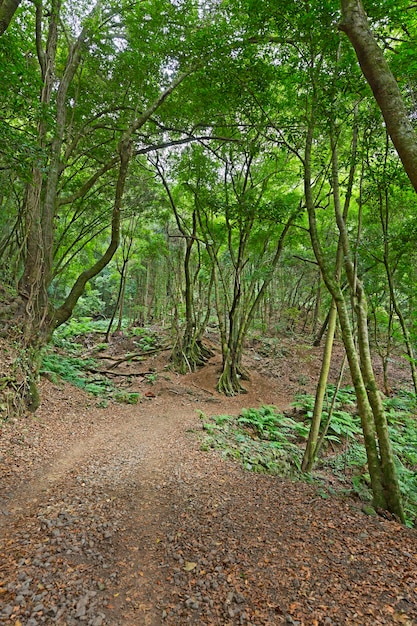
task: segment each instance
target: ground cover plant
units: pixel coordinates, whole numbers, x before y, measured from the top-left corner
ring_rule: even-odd
[[[303,425],[278,413],[274,406],[266,406],[259,409],[244,409],[239,417],[224,415],[216,416],[209,418],[203,413],[201,413],[205,435],[203,442],[203,449],[215,448],[221,450],[223,456],[239,460],[247,470],[284,476],[292,476],[300,467],[302,452],[295,442]]]
[[[202,445],[204,450],[215,449],[220,451],[223,456],[238,460],[247,470],[306,480],[306,475],[301,472],[301,460],[308,435],[314,399],[310,394],[297,395],[293,404],[295,411],[292,415],[281,414],[275,406],[243,409],[238,416],[222,415],[209,417],[201,413],[204,433]],[[355,404],[353,388],[348,387],[338,390],[334,413],[327,427],[328,410],[323,410],[322,425],[327,425],[323,455],[316,465],[316,470],[309,478],[321,484],[320,493],[324,497],[336,492],[342,495],[354,495],[366,504],[372,500],[366,454]],[[387,398],[384,402],[388,417],[389,429],[400,483],[404,499],[407,526],[415,526],[417,518],[417,443],[416,398],[412,393],[400,392],[395,397]],[[329,386],[327,390],[328,406],[331,402],[335,387]],[[335,491],[334,484],[339,485]]]
[[[54,335],[53,343],[44,353],[40,373],[49,377],[52,381],[56,382],[61,379],[87,391],[97,397],[100,406],[106,406],[109,400],[133,404],[138,403],[141,394],[120,389],[105,373],[101,373],[99,359],[85,355],[85,344],[90,341],[93,346],[91,350],[95,356],[107,348],[107,344],[100,341],[106,330],[107,320],[93,320],[89,318],[71,319],[68,324],[60,328]],[[155,348],[157,341],[155,333],[144,328],[135,328],[123,330],[123,335],[132,339],[134,346],[140,351],[146,352]]]
[[[41,371],[41,374],[49,377],[54,383],[63,380],[90,393],[98,398],[98,406],[106,407],[110,399],[119,402],[134,404],[138,402],[140,398],[140,394],[136,393],[131,393],[120,389],[104,375],[102,375],[96,371],[98,365],[96,359],[84,359],[77,357],[68,355],[66,356],[50,351],[44,355]],[[94,368],[94,372],[90,371]]]

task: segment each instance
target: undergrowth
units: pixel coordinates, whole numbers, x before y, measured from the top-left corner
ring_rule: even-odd
[[[89,317],[83,317],[78,319],[71,318],[68,322],[57,329],[54,334],[53,339],[53,344],[71,354],[78,353],[84,348],[81,341],[88,337],[92,337],[106,334],[109,321],[104,319],[94,320]],[[149,328],[123,326],[122,332],[123,336],[132,339],[132,343],[136,345],[138,349],[146,352],[158,346],[158,339],[155,331]],[[96,347],[103,349],[108,345],[104,343],[98,343]]]
[[[85,350],[85,342],[88,337],[94,346],[94,353],[103,352],[109,345],[100,341],[100,336],[106,333],[108,326],[108,320],[103,319],[95,320],[89,317],[82,317],[77,319],[71,319],[55,331],[53,338],[53,347],[45,353],[40,373],[48,376],[52,381],[57,382],[61,379],[74,385],[96,396],[98,406],[107,407],[109,400],[132,404],[136,404],[140,398],[140,394],[119,389],[108,377],[95,371],[99,369],[98,361],[93,358],[84,358],[80,356]],[[124,327],[122,332],[124,337],[131,338],[135,348],[145,353],[158,345],[156,333],[151,329],[139,327]],[[148,382],[152,382],[151,374]]]
[[[292,476],[296,467],[299,471],[302,456],[300,448],[294,442],[297,436],[293,420],[276,413],[275,407],[265,406],[259,410],[253,409],[243,410],[239,417],[223,415],[207,418],[204,413],[200,414],[206,434],[203,443],[203,449],[215,448],[221,450],[222,455],[239,460],[247,470],[256,472],[287,476]]]
[[[295,412],[292,416],[284,415],[273,406],[264,406],[260,408],[243,409],[239,417],[224,415],[209,417],[201,412],[204,434],[202,446],[205,450],[212,448],[219,450],[223,456],[238,460],[247,470],[303,479],[317,480],[317,476],[307,477],[301,473],[301,462],[309,430],[314,402],[314,396],[305,394],[296,397],[294,404]],[[333,476],[341,486],[338,492],[349,495],[355,494],[363,501],[371,500],[370,480],[359,417],[356,413],[355,397],[353,388],[348,387],[338,391],[334,412],[325,439],[324,455],[317,463],[315,468],[321,476]],[[403,392],[385,401],[388,423],[408,525],[413,526],[417,519],[417,423],[415,415],[416,399],[413,394]],[[334,393],[334,387],[328,386],[328,407]],[[322,423],[326,421],[327,411],[323,410]],[[329,487],[328,492],[334,493],[334,489]]]
[[[136,393],[130,393],[119,389],[106,377],[97,373],[88,370],[97,368],[97,362],[92,358],[87,359],[69,355],[63,355],[53,352],[48,352],[44,356],[40,373],[49,377],[53,382],[57,382],[61,379],[92,394],[100,399],[97,404],[103,408],[107,406],[110,399],[120,402],[135,404],[140,400],[140,394]]]

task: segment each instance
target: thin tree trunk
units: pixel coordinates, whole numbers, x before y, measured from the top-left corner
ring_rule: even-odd
[[[110,336],[114,320],[116,316],[117,311],[121,311],[122,296],[124,288],[125,282],[125,272],[127,264],[126,258],[123,262],[122,268],[120,272],[120,277],[118,291],[115,305],[114,306],[112,315],[109,322],[105,337],[105,343],[108,343],[110,339]],[[120,320],[120,314],[119,316],[119,322]],[[119,331],[119,328],[115,329]]]
[[[337,306],[333,298],[328,317],[328,329],[319,380],[317,388],[312,420],[309,436],[302,464],[302,470],[306,472],[311,471],[317,455],[318,439],[324,400],[330,367],[337,317]],[[358,134],[356,109],[355,111],[355,120],[352,138],[349,176],[342,219],[346,224],[352,192],[356,167],[357,143]],[[333,201],[337,212],[341,212],[340,203],[338,177],[337,146],[331,133],[331,149]],[[341,273],[343,262],[343,248],[342,235],[340,234],[336,253],[335,274],[335,281],[340,285]]]
[[[383,382],[384,392],[386,396],[389,396],[391,392],[388,373],[388,365],[390,358],[392,342],[392,331],[394,310],[391,299],[389,301],[388,325],[386,331],[386,339],[384,347],[381,344],[377,314],[376,308],[372,304],[373,332],[373,337],[376,348],[381,361],[383,372]]]
[[[316,451],[322,415],[325,394],[330,368],[337,317],[337,308],[335,302],[332,300],[329,316],[328,328],[321,366],[319,380],[317,385],[313,413],[309,434],[301,468],[303,472],[310,473],[315,462],[317,453]]]
[[[355,389],[359,413],[362,427],[375,506],[385,509],[387,504],[383,487],[381,466],[377,446],[372,411],[368,399],[355,346],[353,334],[350,323],[349,314],[341,288],[337,281],[332,277],[332,273],[327,266],[319,240],[311,182],[312,178],[311,171],[311,153],[314,131],[314,123],[311,119],[308,130],[306,140],[304,162],[304,190],[309,222],[310,237],[314,253],[326,285],[336,303],[343,341],[350,369],[353,384]]]
[[[380,190],[379,199],[379,209],[381,225],[384,239],[384,243],[383,262],[387,278],[391,303],[399,321],[403,336],[407,354],[409,358],[409,362],[413,383],[414,391],[417,395],[417,372],[415,362],[414,350],[408,329],[406,321],[398,302],[395,291],[394,276],[391,266],[390,260],[389,239],[389,191],[387,186],[384,191],[384,195]],[[388,148],[387,144],[385,153],[387,156]],[[385,159],[384,167],[386,163],[386,157]]]
[[[331,403],[328,411],[328,415],[325,423],[324,423],[322,431],[318,439],[315,451],[315,455],[316,459],[319,458],[324,442],[326,436],[330,425],[337,399],[337,395],[340,389],[341,384],[345,368],[346,362],[346,352],[343,358],[335,388]]]
[[[378,440],[382,482],[387,508],[403,522],[405,521],[401,495],[398,480],[388,429],[387,420],[379,391],[376,383],[371,359],[368,329],[367,303],[362,281],[357,278],[354,264],[351,260],[345,217],[342,213],[340,205],[340,197],[338,189],[338,167],[336,145],[333,141],[332,149],[334,200],[336,219],[343,248],[345,269],[350,286],[353,299],[357,323],[361,374],[368,399],[371,407]]]
[[[392,275],[389,267],[385,260],[384,261],[389,287],[390,295],[393,307],[400,323],[401,328],[408,357],[413,381],[414,392],[417,396],[417,371],[415,363],[415,357],[414,350],[406,322],[404,316],[400,307],[399,307],[395,292]]]
[[[122,287],[120,297],[119,307],[118,314],[118,322],[116,328],[116,332],[121,332],[122,328],[124,313],[125,298],[126,292],[126,288],[128,272],[128,261],[126,261],[126,265],[123,273],[122,280]]]
[[[312,335],[316,336],[318,323],[319,323],[319,319],[321,306],[321,274],[319,271],[318,274],[316,291],[316,295],[314,303],[314,308],[312,324]]]

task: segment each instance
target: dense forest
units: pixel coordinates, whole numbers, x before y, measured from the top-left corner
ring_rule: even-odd
[[[389,396],[393,385],[388,368],[393,349],[400,346],[409,363],[411,380],[417,393],[416,346],[416,239],[417,139],[415,134],[417,74],[415,5],[406,1],[360,1],[146,0],[138,2],[0,1],[0,338],[4,371],[0,371],[1,412],[5,416],[38,406],[37,382],[43,351],[55,332],[72,317],[110,320],[108,333],[126,326],[162,323],[172,332],[172,363],[181,373],[203,366],[210,354],[203,337],[209,324],[219,331],[223,361],[217,389],[229,396],[244,392],[244,381],[250,374],[242,364],[245,337],[255,329],[270,337],[296,327],[318,343],[323,339],[323,361],[303,470],[310,471],[314,462],[333,341],[337,331],[343,341],[362,426],[375,505],[404,518],[400,491],[381,392]],[[370,351],[383,362],[384,384],[380,390],[375,381]]]

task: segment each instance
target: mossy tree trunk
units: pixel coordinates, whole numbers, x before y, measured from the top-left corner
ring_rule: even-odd
[[[310,429],[301,467],[302,471],[307,473],[311,472],[317,456],[317,447],[327,384],[330,368],[337,317],[337,307],[333,300],[329,315],[328,326],[325,345],[323,353],[319,378],[316,389],[315,399]]]
[[[42,5],[37,5],[37,49],[42,83],[40,95],[40,104],[45,113],[38,125],[38,145],[45,157],[45,164],[33,166],[32,176],[27,188],[24,210],[24,242],[23,269],[19,282],[16,297],[7,297],[0,308],[1,333],[17,346],[22,375],[11,381],[1,395],[9,391],[19,397],[12,404],[23,410],[25,406],[35,409],[38,403],[37,385],[42,349],[50,340],[55,329],[69,319],[88,282],[105,268],[111,260],[119,244],[122,202],[129,165],[132,156],[134,135],[149,119],[178,85],[182,82],[187,74],[181,74],[160,94],[140,116],[131,120],[115,145],[116,157],[112,158],[113,165],[118,167],[111,218],[111,232],[109,244],[102,256],[90,267],[80,273],[64,302],[58,307],[52,307],[48,293],[52,278],[52,267],[55,238],[54,224],[59,205],[60,177],[64,169],[62,163],[65,132],[66,128],[68,91],[79,65],[88,34],[84,28],[74,44],[70,45],[67,59],[60,80],[56,75],[55,64],[60,16],[60,1],[54,0],[51,7],[46,48],[43,47],[44,36],[41,27],[43,18]]]
[[[310,237],[314,253],[326,285],[334,300],[338,313],[342,337],[356,394],[358,409],[362,426],[374,499],[376,505],[385,508],[386,502],[382,481],[382,475],[378,452],[372,413],[362,376],[358,356],[356,351],[352,329],[350,323],[348,308],[339,284],[333,277],[333,273],[328,266],[323,253],[317,225],[312,185],[311,152],[314,134],[314,118],[312,114],[307,132],[304,159],[304,190],[309,222]]]
[[[337,306],[333,299],[327,319],[327,332],[319,378],[317,386],[310,430],[302,463],[302,472],[311,472],[317,457],[319,433],[321,424],[324,401],[330,368],[337,318]],[[349,210],[357,161],[357,143],[358,137],[357,116],[355,111],[355,122],[352,136],[350,166],[347,188],[343,212],[343,219],[346,223]],[[340,209],[340,204],[338,180],[337,145],[332,139],[332,175],[333,199]],[[337,248],[335,267],[335,280],[340,284],[341,272],[343,261],[343,247],[340,235]]]
[[[386,418],[383,408],[381,398],[376,385],[371,362],[367,323],[366,298],[361,281],[357,278],[350,252],[345,220],[340,207],[337,177],[333,177],[335,213],[344,255],[344,264],[353,299],[357,323],[359,355],[356,348],[348,308],[339,283],[335,279],[325,260],[318,233],[312,189],[311,152],[314,134],[314,118],[312,114],[306,138],[304,161],[304,183],[305,197],[309,220],[310,236],[314,252],[325,282],[335,302],[337,308],[341,331],[356,397],[362,427],[375,507],[388,509],[404,522],[401,496],[392,451],[389,439]],[[337,173],[336,144],[332,142],[333,167]]]
[[[376,383],[372,362],[368,329],[367,300],[362,281],[357,277],[356,264],[352,260],[345,218],[341,211],[339,189],[338,174],[337,145],[334,139],[332,143],[333,185],[335,190],[334,199],[336,220],[339,231],[343,249],[345,270],[350,287],[353,300],[356,318],[360,364],[363,381],[371,408],[377,436],[381,469],[382,482],[387,508],[403,522],[405,521],[400,490],[392,448],[389,436],[387,420],[380,393]]]
[[[384,54],[371,31],[367,15],[364,9],[362,0],[341,0],[342,16],[339,29],[345,32],[354,48],[363,73],[372,91],[384,118],[387,130],[402,162],[405,170],[415,190],[417,191],[417,135],[402,94],[397,82],[385,58]]]

